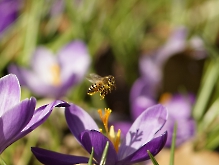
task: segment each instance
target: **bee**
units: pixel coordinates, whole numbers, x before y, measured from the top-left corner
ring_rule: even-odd
[[[111,75],[107,75],[109,76],[102,77],[96,74],[92,73],[91,73],[89,77],[87,77],[88,81],[91,81],[89,82],[93,83],[89,88],[87,92],[88,95],[92,95],[98,92],[100,92],[100,95],[101,99],[105,99],[104,98],[109,92],[110,94],[112,90],[116,89],[115,78]]]

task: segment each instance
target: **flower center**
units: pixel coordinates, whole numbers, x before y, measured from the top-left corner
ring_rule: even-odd
[[[53,63],[50,67],[50,71],[52,75],[52,84],[55,86],[59,86],[61,84],[60,71],[60,67],[56,62],[54,65]]]
[[[162,94],[162,95],[159,101],[160,103],[164,103],[168,101],[172,98],[172,95],[169,93],[166,93]]]
[[[105,114],[103,114],[101,109],[98,110],[98,112],[103,123],[106,133],[106,135],[110,140],[113,144],[116,151],[117,153],[119,148],[120,142],[121,132],[120,128],[117,132],[117,134],[114,130],[114,126],[110,126],[110,130],[108,127],[108,120],[110,115],[112,111],[108,108],[109,109],[105,108]],[[101,134],[102,133],[102,129],[100,129]]]

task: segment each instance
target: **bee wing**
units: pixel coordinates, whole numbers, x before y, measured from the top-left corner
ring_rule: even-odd
[[[102,77],[94,73],[91,73],[90,75],[86,77],[88,81],[92,82],[90,83],[95,83],[97,81],[102,78]]]

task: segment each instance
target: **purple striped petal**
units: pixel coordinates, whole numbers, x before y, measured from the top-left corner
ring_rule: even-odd
[[[50,104],[39,107],[38,109],[34,111],[34,114],[32,118],[29,122],[23,129],[16,137],[15,140],[16,140],[24,136],[35,129],[44,122],[48,118],[52,111],[55,107],[65,107],[69,106],[69,104],[65,102],[60,100],[56,100],[51,103]]]
[[[166,142],[167,138],[167,132],[164,133],[164,134],[158,137],[157,137],[150,141],[146,144],[141,147],[135,152],[129,156],[124,159],[119,161],[117,165],[130,164],[132,164],[144,161],[150,159],[149,154],[148,156],[147,150],[149,150],[152,154],[153,156],[157,155],[164,146]]]
[[[47,150],[35,147],[32,147],[31,150],[37,159],[42,163],[48,165],[71,165],[75,164],[88,163],[88,161],[89,159],[85,157],[75,156],[63,154]]]
[[[36,104],[36,100],[35,98],[31,98],[30,100],[27,99],[21,102],[20,103],[9,110],[0,118],[0,129],[1,127],[0,134],[1,134],[0,139],[0,153],[4,151],[5,148],[15,141],[15,137],[21,132],[24,127],[25,127],[32,117],[35,109]]]
[[[70,104],[70,106],[65,108],[65,115],[68,126],[74,136],[80,141],[80,137],[79,136],[81,133],[82,132],[86,130],[99,130],[98,126],[88,113],[78,106],[74,105],[75,104]]]
[[[120,159],[123,159],[133,153],[137,150],[143,145],[147,143],[154,138],[154,135],[162,128],[165,123],[167,119],[167,109],[161,105],[159,104],[154,106],[153,106],[144,111],[135,121],[126,135],[125,139],[121,145],[118,154]]]
[[[9,110],[20,102],[20,96],[21,94],[19,82],[16,76],[12,74],[10,74],[5,76],[0,79],[0,92],[1,90],[0,99],[0,117],[4,115],[3,114]]]
[[[118,159],[117,156],[117,154],[115,150],[113,145],[110,140],[101,133],[97,131],[93,130],[89,131],[86,131],[82,132],[81,137],[81,143],[88,152],[91,153],[92,149],[93,146],[94,150],[94,159],[98,162],[100,163],[101,158],[105,147],[107,143],[107,141],[109,142],[109,146],[106,158],[106,165],[112,165],[116,163]]]

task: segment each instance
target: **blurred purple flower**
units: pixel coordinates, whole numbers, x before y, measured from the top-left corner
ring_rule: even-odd
[[[0,153],[2,153],[8,146],[24,136],[36,128],[40,125],[47,119],[51,112],[54,107],[59,106],[68,106],[68,104],[62,101],[57,100],[47,105],[42,106],[35,110],[36,103],[36,99],[32,97],[30,99],[26,99],[20,102],[20,98],[21,92],[19,82],[15,75],[10,74],[6,76],[1,78],[0,79],[0,92],[1,90],[0,98],[1,102],[0,107],[0,130],[1,134],[0,141]]]
[[[139,65],[140,69],[141,77],[136,80],[133,85],[130,92],[131,114],[132,120],[135,120],[144,110],[153,105],[157,104],[158,92],[160,89],[162,82],[163,75],[162,71],[165,63],[170,57],[185,50],[187,45],[186,41],[187,35],[187,29],[184,27],[178,27],[172,34],[165,45],[156,51],[149,55],[143,56],[139,61]],[[169,134],[166,146],[170,146],[169,142],[172,140],[172,134],[175,121],[178,123],[177,138],[177,145],[179,145],[186,140],[190,138],[194,135],[195,127],[195,123],[191,116],[192,105],[193,103],[190,99],[185,96],[181,95],[175,95],[170,99],[168,104],[164,104],[168,109],[169,116],[167,121],[169,121],[165,125],[163,129],[168,131]],[[114,123],[116,129],[120,127],[120,126],[125,127],[129,127],[129,124],[121,122],[119,123]],[[176,113],[180,116],[176,117],[173,113]],[[183,115],[185,112],[187,116]],[[198,44],[200,49],[200,44]],[[181,108],[179,111],[179,106]],[[175,106],[174,108],[173,103]]]
[[[149,150],[155,156],[163,147],[166,141],[167,135],[165,131],[161,136],[157,136],[157,132],[161,129],[165,122],[167,118],[167,112],[166,108],[161,105],[156,105],[149,108],[140,115],[135,121],[132,125],[120,146],[117,137],[110,136],[112,132],[107,132],[107,137],[100,133],[97,125],[88,113],[79,107],[75,105],[71,104],[71,106],[66,108],[65,113],[66,118],[69,128],[72,133],[87,151],[91,154],[92,146],[94,149],[94,158],[95,164],[99,164],[105,147],[106,143],[109,142],[109,146],[108,151],[106,158],[106,165],[115,165],[132,164],[140,162],[149,159],[149,156],[146,151]],[[32,152],[41,163],[49,165],[69,165],[81,163],[87,163],[89,158],[70,155],[66,155],[62,154],[39,148],[32,147]]]
[[[191,113],[192,107],[195,101],[195,99],[193,95],[184,95],[176,94],[172,96],[168,94],[163,94],[164,100],[161,100],[162,105],[163,105],[167,107],[169,116],[167,121],[163,128],[161,129],[166,130],[167,130],[169,135],[170,135],[167,139],[166,146],[169,147],[171,146],[173,130],[174,130],[174,125],[176,122],[177,126],[176,142],[176,146],[178,146],[192,137],[195,133],[195,122],[193,118],[192,120]]]
[[[15,21],[18,16],[18,12],[20,8],[21,5],[19,4],[22,3],[18,0],[0,0],[0,33],[2,33],[9,25]]]
[[[20,80],[21,84],[26,86],[32,91],[36,94],[40,96],[47,96],[55,98],[59,98],[65,95],[68,90],[73,86],[77,84],[82,80],[86,73],[90,64],[91,60],[85,45],[82,41],[74,41],[65,46],[59,51],[57,56],[54,56],[53,53],[44,47],[39,47],[34,53],[32,58],[31,63],[30,69],[21,68],[14,65],[12,65],[9,69],[10,72],[16,74]]]

